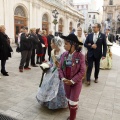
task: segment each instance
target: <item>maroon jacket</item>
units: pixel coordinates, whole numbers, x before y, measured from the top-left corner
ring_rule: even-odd
[[[80,82],[81,82],[85,72],[86,67],[85,63],[85,59],[84,55],[80,52],[75,52],[74,54],[73,52],[72,60],[72,64],[71,73],[69,73],[70,75],[70,80],[73,80],[75,83]],[[60,68],[58,69],[59,73],[59,75],[60,79],[65,78],[66,78],[66,69],[64,63],[65,65],[65,58],[69,57],[68,56],[68,52],[65,52],[61,57],[60,64]],[[76,64],[76,60],[79,60],[78,64],[77,62]]]

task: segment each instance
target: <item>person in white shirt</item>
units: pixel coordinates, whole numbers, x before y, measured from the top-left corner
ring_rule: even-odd
[[[81,41],[84,45],[86,39],[83,31],[81,27],[78,27],[77,32],[77,37],[80,43]],[[82,47],[82,52],[85,56],[86,52],[86,48],[84,46],[80,46]]]
[[[20,43],[21,35],[24,31],[24,29],[22,27],[18,36],[18,44],[20,48]]]

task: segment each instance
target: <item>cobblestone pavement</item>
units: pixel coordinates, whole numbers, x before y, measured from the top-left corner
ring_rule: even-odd
[[[31,71],[24,71],[23,73],[19,73],[18,69],[20,58],[20,54],[15,52],[14,53],[12,59],[10,59],[7,63],[7,71],[9,71],[10,76],[8,77],[1,76],[3,77],[0,80],[0,112],[18,119],[19,120],[64,120],[68,117],[69,113],[68,109],[64,109],[53,111],[46,109],[48,108],[40,107],[35,98],[38,88],[39,82],[40,82],[41,72],[40,68],[34,68],[33,67]],[[120,120],[120,48],[118,45],[114,45],[112,49],[113,53],[113,68],[110,70],[100,70],[99,83],[95,84],[92,79],[92,83],[90,87],[87,87],[84,83],[82,90],[80,98],[78,114],[77,115],[77,120]],[[93,79],[93,74],[92,77]]]

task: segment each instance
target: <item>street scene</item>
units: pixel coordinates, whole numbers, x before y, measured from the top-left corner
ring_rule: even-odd
[[[53,110],[49,110],[46,108],[40,106],[36,99],[36,95],[37,93],[42,71],[41,71],[40,67],[34,68],[29,71],[24,72],[23,74],[19,73],[18,68],[20,56],[20,53],[18,53],[14,52],[12,58],[7,63],[7,68],[9,72],[10,70],[10,74],[9,78],[3,77],[0,80],[0,112],[18,119],[19,120],[65,120],[69,113],[68,109]],[[79,107],[78,111],[77,120],[119,120],[120,118],[120,78],[119,80],[120,72],[119,68],[120,64],[119,62],[120,58],[120,53],[118,52],[120,49],[119,45],[114,45],[112,49],[113,53],[113,68],[110,70],[101,70],[100,73],[99,84],[95,84],[93,81],[94,79],[92,76],[92,82],[90,87],[88,87],[83,83],[82,91],[80,96]]]
[[[1,13],[0,20],[0,59],[1,63],[0,84],[0,120],[120,120],[120,69],[119,71],[120,63],[120,20],[120,5],[118,0],[10,0],[12,1],[4,0],[0,0],[0,9]]]

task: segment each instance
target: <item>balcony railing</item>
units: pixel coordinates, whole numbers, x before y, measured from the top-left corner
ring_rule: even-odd
[[[74,8],[73,4],[70,2],[68,2],[60,0],[42,0],[48,2],[55,5],[56,6],[60,7],[58,8],[67,9],[65,8],[66,6],[66,5],[71,7]]]
[[[60,8],[65,9],[65,4],[67,3],[60,1],[62,0],[43,0],[45,1],[55,5],[56,6],[58,6]]]

